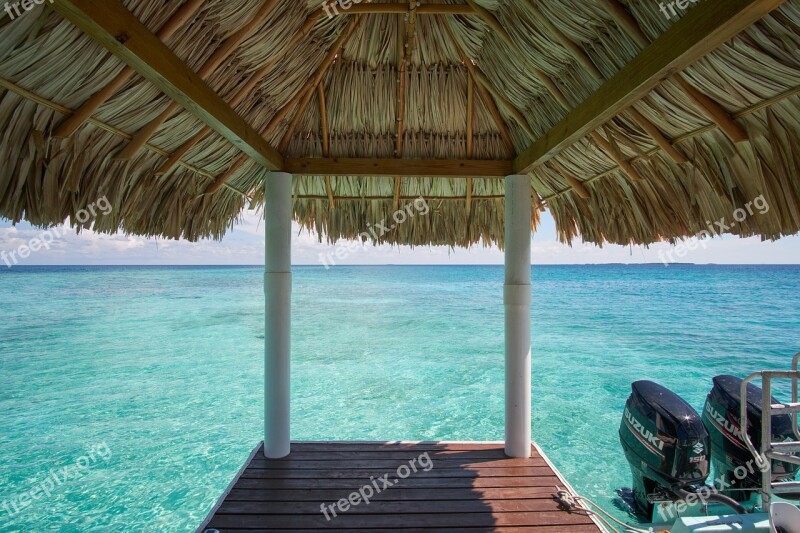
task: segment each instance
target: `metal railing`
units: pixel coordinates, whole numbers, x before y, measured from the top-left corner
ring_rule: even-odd
[[[800,458],[791,452],[800,452],[800,431],[798,431],[798,414],[800,407],[798,400],[798,387],[800,351],[793,358],[791,371],[762,371],[751,374],[742,381],[740,391],[740,437],[753,456],[762,475],[761,490],[763,511],[767,513],[772,494],[800,490],[800,482],[794,481],[772,483],[772,459],[800,465]],[[747,403],[748,393],[748,384],[757,378],[761,378],[762,388],[761,449],[756,449],[747,431],[748,423]],[[787,442],[772,442],[772,414],[786,414],[791,416],[793,434],[796,440]],[[772,403],[772,379],[792,379],[792,399],[790,404]]]

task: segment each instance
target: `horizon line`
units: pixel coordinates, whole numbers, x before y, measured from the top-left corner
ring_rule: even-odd
[[[604,263],[531,263],[531,267],[556,266],[661,266],[665,268],[672,266],[800,266],[800,263],[670,263],[666,265],[661,262],[642,262],[638,263],[616,262],[606,262]],[[36,264],[16,265],[12,268],[0,269],[0,272],[13,270],[14,268],[39,267],[54,267],[58,268],[75,267],[219,267],[250,268],[263,267],[263,264],[204,264],[190,264],[185,264]],[[411,263],[407,264],[401,263],[381,263],[379,264],[338,264],[327,268],[332,270],[338,267],[503,267],[504,263],[455,263],[451,264],[433,263]],[[301,263],[290,265],[294,267],[307,267],[326,268],[324,265],[315,263]]]

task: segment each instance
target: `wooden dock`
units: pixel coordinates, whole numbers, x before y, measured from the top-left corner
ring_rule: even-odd
[[[553,496],[557,487],[565,488],[565,483],[535,446],[531,459],[509,459],[504,455],[502,443],[391,443],[322,442],[318,443],[294,443],[289,458],[268,461],[259,447],[197,532],[216,530],[222,533],[249,532],[342,530],[463,531],[530,531],[536,533],[577,533],[602,531],[585,513],[570,513],[560,510]]]

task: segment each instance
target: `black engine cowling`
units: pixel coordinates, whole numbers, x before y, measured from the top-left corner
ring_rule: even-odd
[[[704,484],[709,472],[709,436],[699,414],[687,403],[673,392],[651,381],[638,381],[632,384],[632,392],[626,403],[623,419],[619,430],[620,440],[633,475],[633,494],[638,514],[648,518],[652,515],[653,507],[652,499],[677,501],[680,497],[675,493],[684,490],[693,493],[693,486]]]
[[[713,388],[706,398],[702,419],[710,435],[714,469],[717,480],[722,480],[721,493],[739,501],[749,500],[755,489],[761,488],[761,474],[753,456],[741,439],[740,426],[741,379],[730,375],[721,375],[713,378]],[[762,415],[762,389],[752,384],[748,384],[747,391],[748,435],[756,449],[760,448],[762,435],[761,427]],[[791,417],[787,415],[773,415],[772,422],[772,442],[780,442],[792,437]],[[789,463],[772,460],[773,480],[793,478],[799,467]],[[771,403],[779,403],[774,397]]]

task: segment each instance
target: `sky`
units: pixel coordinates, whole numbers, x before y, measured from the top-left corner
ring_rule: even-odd
[[[0,270],[25,265],[264,265],[264,244],[263,221],[259,212],[246,211],[242,221],[220,242],[206,240],[195,243],[120,235],[112,236],[86,231],[78,235],[64,227],[45,236],[45,230],[22,223],[15,226],[0,218]],[[762,242],[757,238],[742,239],[730,235],[702,241],[695,240],[678,249],[666,243],[657,244],[648,248],[640,246],[596,246],[577,242],[571,247],[557,242],[554,219],[547,212],[539,229],[533,238],[532,264],[669,263],[674,262],[708,264],[800,264],[800,236],[789,237],[775,242]],[[348,246],[346,241],[331,245],[319,243],[317,237],[301,230],[295,224],[293,238],[293,265],[327,265],[424,264],[503,264],[503,253],[495,247],[475,246],[469,250],[434,247]],[[47,240],[54,241],[23,259],[20,255],[21,246],[30,246],[32,239]]]

